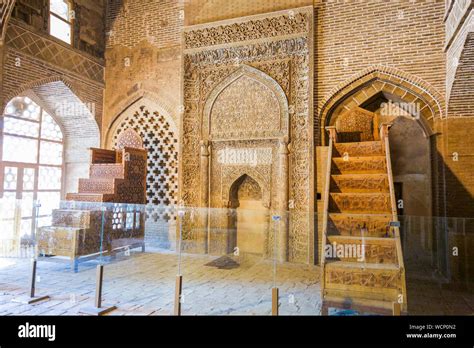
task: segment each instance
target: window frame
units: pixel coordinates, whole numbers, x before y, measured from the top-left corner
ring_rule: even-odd
[[[38,193],[56,192],[60,194],[60,199],[64,198],[64,193],[66,180],[65,175],[66,166],[65,155],[66,154],[65,149],[66,145],[64,128],[55,118],[52,113],[47,110],[39,103],[28,95],[19,95],[20,98],[28,98],[40,108],[40,114],[38,120],[31,120],[8,114],[5,109],[1,116],[0,123],[0,198],[2,198],[5,192],[9,192],[13,190],[5,190],[4,187],[3,176],[5,167],[35,168],[35,181],[33,190],[26,190],[34,192],[34,200],[37,200]],[[3,148],[5,136],[34,140],[37,142],[36,155],[36,161],[35,163],[7,161],[3,159]],[[5,132],[4,125],[4,120],[7,118],[14,119],[39,124],[38,136],[36,137]],[[39,189],[39,172],[41,167],[56,168],[61,169],[61,181],[59,189]],[[62,145],[62,150],[61,154],[62,158],[61,164],[46,164],[41,161],[41,146],[42,142],[57,144]],[[60,129],[62,136],[62,140],[56,140],[44,138],[42,136],[42,126],[45,113],[49,115]]]
[[[70,45],[68,46],[73,46],[74,40],[74,18],[69,18],[69,20],[67,20],[62,17],[51,10],[51,1],[53,0],[49,0],[48,3],[48,14],[49,12],[48,21],[48,31],[49,35],[60,41],[65,44]],[[53,16],[57,19],[58,19],[67,24],[70,26],[70,41],[69,43],[53,35],[51,31],[51,16]],[[70,0],[62,0],[67,4],[68,8],[68,17],[70,17],[70,15],[73,10],[73,2]]]

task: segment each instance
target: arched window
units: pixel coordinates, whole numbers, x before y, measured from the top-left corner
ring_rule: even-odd
[[[72,44],[72,25],[73,13],[70,2],[66,0],[50,0],[50,21],[49,25],[50,29],[50,34],[55,37],[69,44]]]
[[[61,129],[50,114],[28,97],[14,97],[7,105],[0,121],[0,194],[3,205],[0,210],[0,215],[3,230],[0,238],[10,240],[15,243],[20,243],[21,240],[33,235],[34,229],[35,215],[34,202],[40,200],[41,207],[38,214],[39,219],[45,220],[50,218],[52,209],[56,207],[61,198],[63,170],[63,134]]]

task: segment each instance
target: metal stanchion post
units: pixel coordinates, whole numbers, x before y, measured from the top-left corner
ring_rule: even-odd
[[[117,307],[113,305],[106,306],[102,306],[102,297],[103,281],[104,265],[101,264],[97,266],[96,275],[96,286],[95,301],[95,305],[93,306],[81,308],[78,313],[85,314],[99,316],[103,315],[112,311],[116,309]]]
[[[96,286],[95,301],[94,306],[88,306],[80,309],[78,313],[99,316],[104,315],[118,308],[114,305],[110,305],[102,306],[102,301],[103,279],[104,274],[103,255],[103,245],[105,222],[105,214],[106,208],[102,206],[102,216],[101,235],[100,256],[99,265],[97,265],[96,274]]]
[[[47,300],[51,298],[47,295],[41,296],[37,296],[35,295],[36,289],[36,279],[37,261],[36,259],[32,259],[31,271],[30,280],[30,292],[29,296],[25,296],[17,298],[15,298],[11,301],[26,304],[31,304],[36,303],[40,301]]]
[[[279,290],[276,286],[276,275],[277,261],[278,245],[277,241],[279,236],[278,235],[278,231],[279,223],[282,217],[278,215],[272,215],[272,219],[274,222],[274,241],[273,264],[273,274],[274,286],[272,289],[272,316],[278,316],[279,312]]]
[[[181,252],[182,230],[182,221],[185,214],[184,208],[178,211],[179,221],[179,229],[178,252],[178,273],[176,277],[175,290],[174,311],[174,315],[179,316],[181,315],[182,293],[182,286],[181,263]]]
[[[37,265],[36,254],[34,256],[31,263],[30,286],[30,294],[25,296],[19,297],[12,300],[13,302],[27,304],[31,304],[50,299],[49,295],[36,296],[35,292],[36,292]],[[39,208],[42,206],[38,200],[34,205],[34,212],[33,216],[35,216],[34,225],[35,234],[34,238],[36,239],[36,229],[38,225]],[[35,251],[36,253],[36,248]]]

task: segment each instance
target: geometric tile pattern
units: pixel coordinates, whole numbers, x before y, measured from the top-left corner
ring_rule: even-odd
[[[146,106],[141,106],[131,115],[126,117],[118,127],[114,136],[113,142],[116,147],[121,134],[125,132],[129,129],[132,129],[139,134],[143,141],[143,146],[148,152],[147,195],[147,203],[153,205],[158,205],[161,209],[157,210],[157,213],[149,214],[148,218],[152,218],[155,222],[161,219],[167,220],[171,218],[167,213],[165,207],[176,204],[178,191],[178,139],[167,118],[156,111],[150,112]]]
[[[99,63],[59,44],[46,39],[41,36],[12,23],[9,27],[6,36],[5,41],[8,46],[35,58],[40,59],[89,79],[98,82],[103,82],[103,66]]]
[[[0,3],[0,42],[3,42],[3,38],[4,38],[7,27],[9,17],[14,6],[15,1],[13,0],[2,0]]]

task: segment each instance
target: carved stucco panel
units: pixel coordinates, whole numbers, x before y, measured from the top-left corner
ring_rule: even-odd
[[[271,133],[279,132],[281,123],[277,97],[265,86],[256,80],[244,75],[235,80],[234,82],[222,91],[215,101],[211,111],[210,132],[213,139],[238,136],[261,136],[262,131]],[[252,119],[252,123],[248,122]]]
[[[290,144],[289,199],[294,204],[290,214],[289,248],[290,262],[308,262],[309,239],[312,228],[310,224],[313,213],[308,210],[310,205],[311,155],[312,123],[310,119],[311,91],[310,82],[311,63],[308,37],[304,33],[299,37],[275,39],[269,41],[253,42],[244,46],[205,48],[208,44],[199,45],[202,49],[194,51],[185,51],[185,79],[184,83],[185,111],[183,123],[183,168],[182,197],[187,205],[199,205],[199,185],[200,181],[199,160],[200,152],[199,141],[210,132],[206,127],[206,103],[213,99],[210,95],[216,87],[231,75],[242,69],[242,65],[255,68],[275,81],[280,87],[287,99],[287,110],[291,110],[287,117]],[[226,200],[231,184],[243,174],[249,175],[258,182],[258,177],[278,180],[277,155],[272,164],[265,169],[258,167],[252,169],[261,173],[250,174],[248,168],[227,168],[211,159],[210,196],[211,206],[218,207]],[[265,198],[265,192],[269,192],[271,202],[275,201],[278,193],[278,183],[260,183]],[[211,158],[222,144],[211,140]],[[238,141],[241,147],[254,146],[249,139]],[[308,16],[305,28],[309,27],[312,16]],[[225,179],[233,171],[236,178]],[[214,36],[212,40],[221,40]]]

